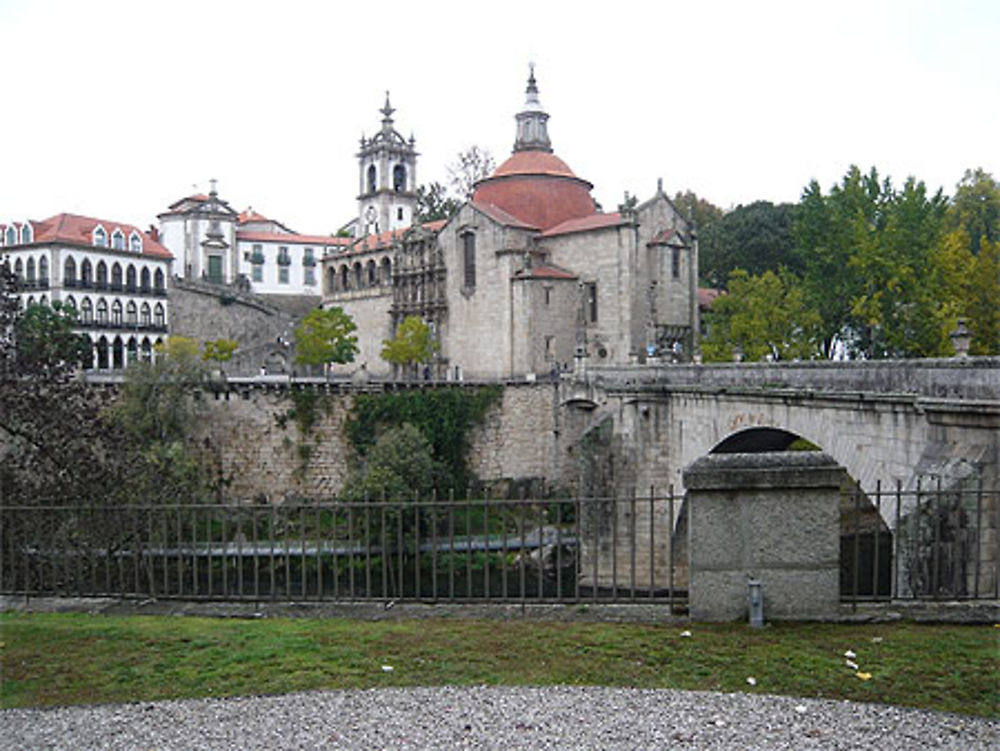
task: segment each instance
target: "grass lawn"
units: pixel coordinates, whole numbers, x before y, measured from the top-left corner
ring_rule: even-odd
[[[755,631],[742,624],[647,625],[441,619],[379,622],[339,619],[277,619],[245,620],[174,617],[0,613],[0,692],[3,707],[37,706],[277,693],[306,690],[428,685],[529,684],[569,684],[755,692],[885,703],[1000,718],[1000,628],[987,626],[926,625],[906,623],[853,625],[804,623],[774,624]],[[844,665],[846,650],[855,652],[858,672]]]

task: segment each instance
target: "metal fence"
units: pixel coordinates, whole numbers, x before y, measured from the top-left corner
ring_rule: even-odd
[[[176,505],[152,507],[1,506],[3,580],[0,587],[4,593],[232,600],[584,602],[684,602],[687,593],[677,585],[680,552],[657,529],[662,524],[668,531],[680,505],[673,496],[649,496],[644,498],[549,500],[470,500],[249,505]]]
[[[56,505],[0,506],[0,592],[11,594],[230,600],[488,602],[524,603],[623,602],[666,603],[680,611],[687,605],[688,527],[683,495],[649,493],[621,498],[431,500],[310,503],[270,505],[179,504],[153,507]],[[998,532],[1000,525],[1000,492],[974,480],[945,490],[939,483],[905,492],[901,489],[845,492],[841,505],[840,590],[844,602],[899,599],[1000,599]]]

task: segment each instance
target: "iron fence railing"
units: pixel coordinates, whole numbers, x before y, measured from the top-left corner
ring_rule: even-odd
[[[635,602],[666,603],[681,610],[687,602],[689,528],[684,496],[651,491],[620,498],[430,500],[307,503],[270,505],[204,504],[90,506],[66,504],[0,505],[0,592],[11,594],[230,600],[487,602],[510,603]],[[999,598],[1000,492],[974,479],[948,488],[924,482],[908,492],[901,489],[846,492],[841,503],[840,590],[842,601]]]
[[[668,531],[679,508],[678,498],[650,495],[646,498],[549,500],[515,499],[342,502],[266,505],[85,506],[1,506],[3,572],[0,588],[4,593],[240,600],[581,602],[585,601],[681,603],[687,594],[678,584],[681,552],[657,528],[662,524]]]

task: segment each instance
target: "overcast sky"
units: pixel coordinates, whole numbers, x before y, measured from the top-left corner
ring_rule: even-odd
[[[981,166],[1000,178],[1000,1],[869,2],[701,2],[443,2],[209,2],[0,0],[0,219],[40,219],[65,211],[148,226],[168,204],[217,178],[220,194],[239,210],[249,206],[304,233],[330,233],[356,214],[358,138],[378,130],[386,90],[390,90],[398,130],[417,139],[419,181],[446,180],[446,166],[462,148],[479,144],[501,161],[510,153],[530,60],[534,63],[555,152],[581,177],[594,183],[594,197],[612,211],[627,191],[647,199],[661,176],[669,193],[688,188],[724,208],[757,200],[796,201],[811,178],[827,189],[854,163],[902,181],[911,174],[950,194],[966,168]]]

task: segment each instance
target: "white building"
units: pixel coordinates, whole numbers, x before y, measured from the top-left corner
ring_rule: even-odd
[[[219,196],[213,179],[209,195],[197,194],[183,198],[171,204],[167,212],[160,214],[160,240],[175,258],[172,274],[181,278],[236,286],[258,294],[320,296],[322,282],[319,265],[324,255],[348,244],[351,238],[296,233],[278,221],[269,219],[250,209],[239,214]]]
[[[42,221],[29,221],[0,224],[0,252],[8,256],[13,269],[21,281],[20,297],[23,305],[60,303],[76,310],[78,315],[78,330],[88,335],[94,346],[93,367],[100,369],[119,369],[139,358],[152,359],[154,346],[166,337],[169,318],[167,287],[172,254],[154,238],[133,226],[124,223],[62,213]]]

